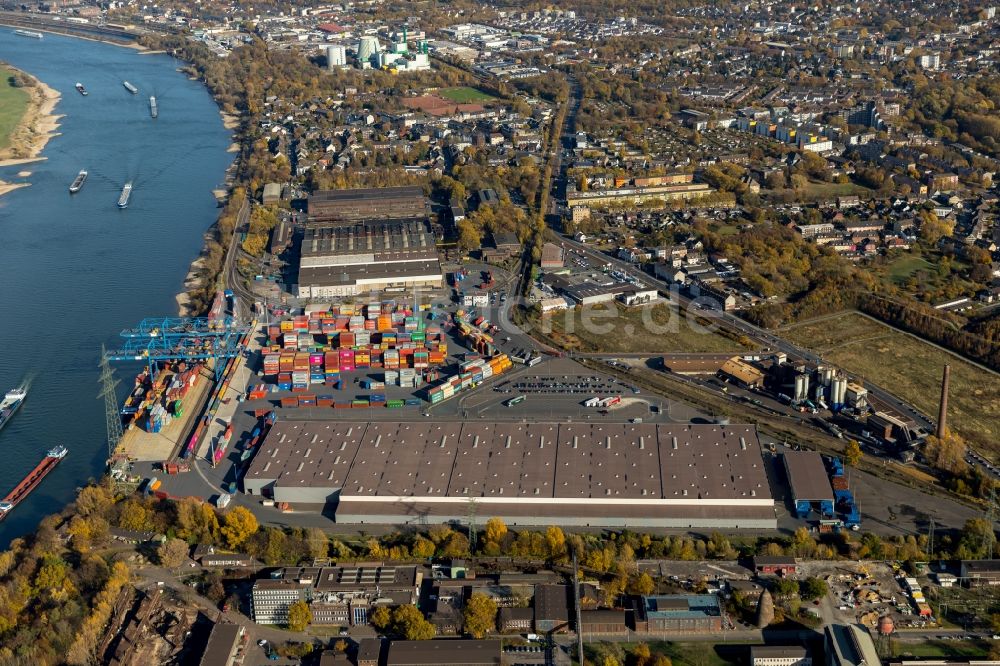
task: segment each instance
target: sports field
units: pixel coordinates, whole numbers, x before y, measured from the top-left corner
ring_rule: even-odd
[[[443,88],[437,92],[440,96],[450,101],[461,104],[470,103],[483,103],[495,100],[496,98],[488,94],[474,88],[462,86],[462,87]]]
[[[9,68],[0,66],[0,104],[0,150],[9,148],[11,136],[21,121],[27,108],[30,97],[26,90],[11,85],[11,78],[14,72]]]
[[[936,417],[940,392],[942,369],[947,362],[951,365],[949,401],[949,427],[995,459],[1000,459],[1000,376],[976,366],[935,346],[856,313],[846,313],[840,316],[791,326],[782,331],[782,335],[797,343],[822,353],[823,357],[841,368],[892,391],[927,415]]]

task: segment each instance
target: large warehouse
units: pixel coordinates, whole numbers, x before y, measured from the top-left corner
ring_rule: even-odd
[[[502,517],[510,525],[547,525],[687,528],[776,528],[775,509],[754,425],[690,425],[535,423],[383,422],[279,421],[268,434],[244,477],[245,492],[288,503],[335,504],[336,522],[387,524],[464,520],[473,501],[481,515]]]
[[[308,198],[308,213],[310,221],[317,222],[347,223],[364,220],[394,218],[411,218],[424,219],[428,216],[429,204],[422,188],[418,186],[333,190],[318,191]]]
[[[298,294],[299,298],[324,298],[356,295],[385,290],[402,290],[415,287],[440,288],[443,284],[442,272],[433,236],[422,221],[386,221],[379,222],[355,223],[349,226],[310,226],[305,229],[301,244]]]
[[[796,515],[803,517],[807,516],[813,508],[817,508],[822,514],[832,515],[834,511],[834,493],[821,455],[814,451],[786,451],[782,456],[791,492]]]

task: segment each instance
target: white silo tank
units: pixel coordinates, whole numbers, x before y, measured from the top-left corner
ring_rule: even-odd
[[[795,376],[794,385],[794,401],[802,401],[808,397],[807,393],[808,389],[807,379],[805,375],[801,374]]]
[[[334,69],[346,65],[346,50],[344,46],[339,44],[327,46],[326,52],[328,69]]]

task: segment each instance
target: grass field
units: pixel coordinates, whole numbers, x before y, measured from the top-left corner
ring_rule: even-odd
[[[672,663],[678,666],[731,666],[741,663],[749,649],[744,645],[728,645],[724,644],[714,645],[710,642],[676,642],[657,640],[645,641],[653,655],[661,654],[671,659]],[[637,644],[636,642],[619,642],[613,643],[602,641],[598,643],[589,643],[584,647],[589,660],[598,653],[619,652],[626,653],[632,650]]]
[[[915,255],[909,254],[900,257],[891,262],[888,267],[888,276],[895,284],[903,284],[915,273],[920,270],[927,270],[934,271],[935,267],[920,255]]]
[[[983,658],[989,655],[990,645],[984,641],[952,640],[945,641],[941,640],[931,640],[926,642],[914,643],[897,641],[894,645],[894,655],[930,658],[956,657],[977,658]]]
[[[467,103],[483,103],[495,100],[496,98],[488,94],[474,88],[462,86],[462,87],[445,88],[438,91],[439,95],[447,100],[462,104]]]
[[[584,352],[632,353],[645,352],[738,352],[746,349],[737,342],[719,334],[697,330],[673,305],[663,304],[645,307],[631,308],[611,304],[553,313],[549,319],[552,331],[546,335],[565,349]]]
[[[799,201],[806,202],[832,199],[839,196],[860,195],[871,194],[871,190],[862,186],[852,183],[838,183],[816,182],[809,181],[800,192],[792,189],[764,190],[761,194],[772,194],[778,197],[792,196]]]
[[[0,67],[0,76],[2,80],[0,84],[0,150],[8,148],[10,144],[10,137],[20,122],[26,110],[30,98],[28,92],[22,88],[17,88],[10,84],[10,78],[14,71],[6,67]]]
[[[992,455],[1000,459],[1000,378],[934,346],[855,313],[841,316],[788,327],[783,334],[794,341],[822,353],[825,358],[844,369],[891,390],[926,414],[933,416],[937,414],[942,368],[945,363],[951,363],[951,379],[949,398],[949,427]]]

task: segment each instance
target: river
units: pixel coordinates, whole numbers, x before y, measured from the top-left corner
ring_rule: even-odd
[[[107,455],[104,403],[97,398],[100,345],[117,346],[120,331],[145,317],[177,315],[175,296],[181,290],[188,267],[201,248],[203,234],[218,214],[211,190],[220,184],[233,156],[225,151],[232,141],[205,86],[176,71],[183,63],[166,55],[142,55],[133,49],[49,34],[38,40],[13,35],[13,30],[0,25],[0,59],[30,73],[63,95],[54,112],[63,115],[59,132],[43,150],[44,161],[0,169],[0,180],[32,183],[0,198],[0,393],[28,379],[31,390],[21,410],[0,433],[0,498],[8,492],[57,443],[69,447],[69,456],[0,525],[0,549],[13,538],[33,530],[41,518],[73,500],[76,489],[102,474]],[[129,208],[120,211],[115,205],[124,182],[135,182]],[[81,193],[70,195],[67,188],[81,168],[90,174]],[[117,367],[122,393],[131,387],[136,366]],[[159,116],[154,121],[149,114],[149,95],[157,97]],[[78,80],[91,93],[86,98],[73,89]],[[136,96],[123,88],[123,79],[140,89]],[[31,171],[30,176],[18,178],[19,171]]]

